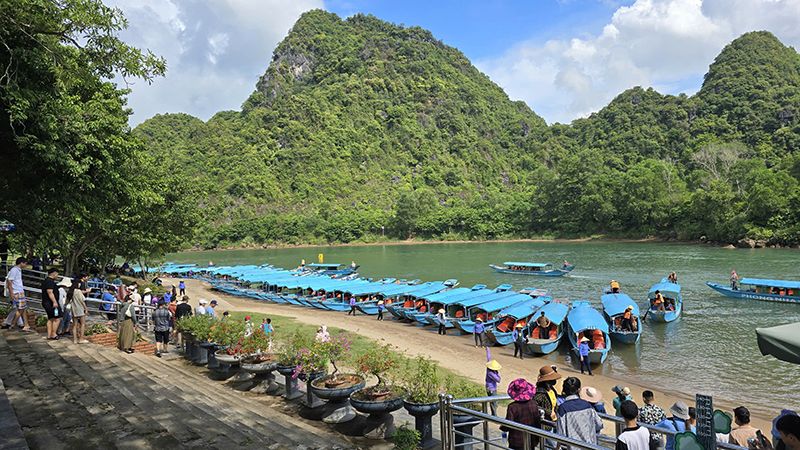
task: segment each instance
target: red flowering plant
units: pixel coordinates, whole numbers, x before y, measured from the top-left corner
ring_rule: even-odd
[[[223,321],[211,327],[210,339],[219,347],[221,352],[231,355],[237,354],[234,348],[241,343],[241,341],[245,334],[246,326],[242,321]]]
[[[272,353],[272,341],[269,335],[265,333],[263,329],[258,328],[246,337],[243,337],[234,348],[236,353],[243,356],[247,363],[254,364],[261,363],[269,360],[274,356]]]
[[[391,377],[398,366],[398,355],[392,351],[390,343],[385,345],[370,345],[356,361],[356,364],[362,374],[370,374],[376,377],[378,381],[376,385],[366,389],[366,392],[372,395],[381,395],[391,391],[391,386],[387,386],[387,378]]]

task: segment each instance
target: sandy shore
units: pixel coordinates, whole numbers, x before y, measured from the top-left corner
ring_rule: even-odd
[[[433,326],[421,327],[392,320],[390,314],[386,314],[386,322],[377,322],[374,317],[366,315],[348,316],[345,312],[327,311],[320,309],[270,303],[229,295],[223,292],[210,289],[210,284],[197,280],[185,280],[191,304],[196,307],[198,299],[219,300],[217,311],[231,310],[256,312],[291,317],[304,323],[337,327],[372,339],[390,342],[412,355],[424,355],[436,360],[444,367],[482,384],[485,376],[485,349],[475,348],[471,336],[456,336],[453,330],[449,336],[438,336]],[[694,393],[671,392],[650,386],[644,386],[621,379],[614,379],[600,375],[591,377],[581,375],[578,368],[556,362],[559,372],[566,376],[578,376],[584,386],[593,386],[602,392],[606,408],[612,414],[611,400],[615,397],[611,390],[617,383],[629,387],[634,401],[641,406],[641,391],[649,389],[655,393],[657,404],[667,410],[675,401],[682,400],[692,407],[695,402]],[[517,378],[525,378],[529,381],[535,382],[540,366],[554,364],[543,357],[532,357],[528,355],[523,361],[513,357],[513,346],[492,347],[492,356],[501,363],[502,389],[511,381]],[[772,417],[753,417],[751,424],[768,434],[772,428]],[[715,408],[730,411],[739,404],[736,399],[727,399],[714,397]],[[167,286],[171,284],[169,279],[164,279]]]

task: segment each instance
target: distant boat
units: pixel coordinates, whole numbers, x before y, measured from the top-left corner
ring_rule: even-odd
[[[682,310],[682,303],[681,286],[676,283],[669,282],[667,278],[663,278],[661,283],[652,286],[648,295],[649,308],[648,315],[651,319],[657,322],[671,322],[680,317]],[[660,311],[654,308],[654,302],[657,289],[664,298],[666,311]]]
[[[314,263],[306,265],[306,270],[311,272],[329,276],[335,275],[339,276],[352,274],[358,269],[359,265],[345,267],[345,264],[331,263]]]
[[[727,296],[738,298],[789,303],[800,303],[800,282],[796,281],[791,281],[749,278],[742,278],[740,282],[741,288],[735,290],[717,283],[707,282],[707,285],[713,289]]]
[[[572,307],[567,316],[567,321],[569,338],[575,352],[580,357],[578,352],[579,340],[582,337],[586,337],[590,340],[589,344],[590,350],[589,355],[590,363],[601,363],[605,361],[611,346],[611,342],[607,332],[609,332],[608,325],[602,315],[591,306],[590,302],[586,301],[576,301],[572,303]]]
[[[575,266],[573,265],[562,266],[561,268],[555,268],[552,264],[521,262],[504,262],[502,266],[490,264],[491,268],[498,272],[504,273],[545,276],[562,276],[572,271]]]
[[[639,308],[628,295],[620,293],[607,293],[601,297],[604,316],[609,325],[609,331],[611,338],[625,344],[635,343],[639,341],[641,334],[641,329],[639,321]],[[631,315],[634,330],[628,331],[622,329],[622,323],[624,314],[630,305],[632,308]]]
[[[564,333],[566,328],[565,319],[570,309],[568,305],[554,301],[551,301],[539,309],[536,313],[536,319],[543,311],[546,317],[550,320],[551,324],[548,333],[548,339],[539,339],[539,328],[533,318],[529,323],[527,327],[523,329],[523,334],[528,335],[528,340],[526,344],[528,351],[534,354],[548,354],[556,350]]]

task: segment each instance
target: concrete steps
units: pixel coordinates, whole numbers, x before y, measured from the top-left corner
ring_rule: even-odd
[[[331,449],[356,447],[352,443],[337,435],[298,420],[247,396],[214,382],[183,360],[168,361],[141,354],[126,354],[117,350],[91,344],[75,345],[69,340],[50,341],[34,333],[4,332],[0,334],[0,378],[6,386],[5,391],[28,446],[34,449],[149,449],[212,448],[229,450],[233,447],[283,449]],[[14,427],[0,421],[0,437]],[[2,392],[0,388],[0,419],[4,418]]]

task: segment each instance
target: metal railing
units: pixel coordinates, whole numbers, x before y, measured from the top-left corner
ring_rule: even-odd
[[[483,449],[497,448],[509,450],[501,436],[496,432],[492,436],[492,431],[501,427],[523,432],[524,450],[535,450],[530,447],[530,436],[538,437],[538,450],[546,450],[566,446],[576,449],[589,450],[606,450],[615,446],[616,439],[625,427],[624,419],[606,414],[598,414],[604,424],[608,421],[614,425],[614,437],[598,434],[598,444],[605,444],[609,447],[583,442],[542,429],[519,424],[490,414],[488,409],[491,402],[510,400],[509,396],[499,396],[459,399],[455,399],[451,394],[439,393],[440,437],[443,450],[454,450],[460,448],[471,448],[473,444],[483,444]],[[646,428],[652,432],[673,437],[677,432],[647,424],[636,422],[640,426]],[[742,447],[717,441],[717,448],[728,450],[748,450]],[[555,422],[543,419],[541,425],[555,429]],[[482,432],[480,436],[473,435],[469,430],[479,425]],[[481,411],[476,411],[464,406],[479,404]],[[466,418],[454,423],[454,415],[466,416]]]

